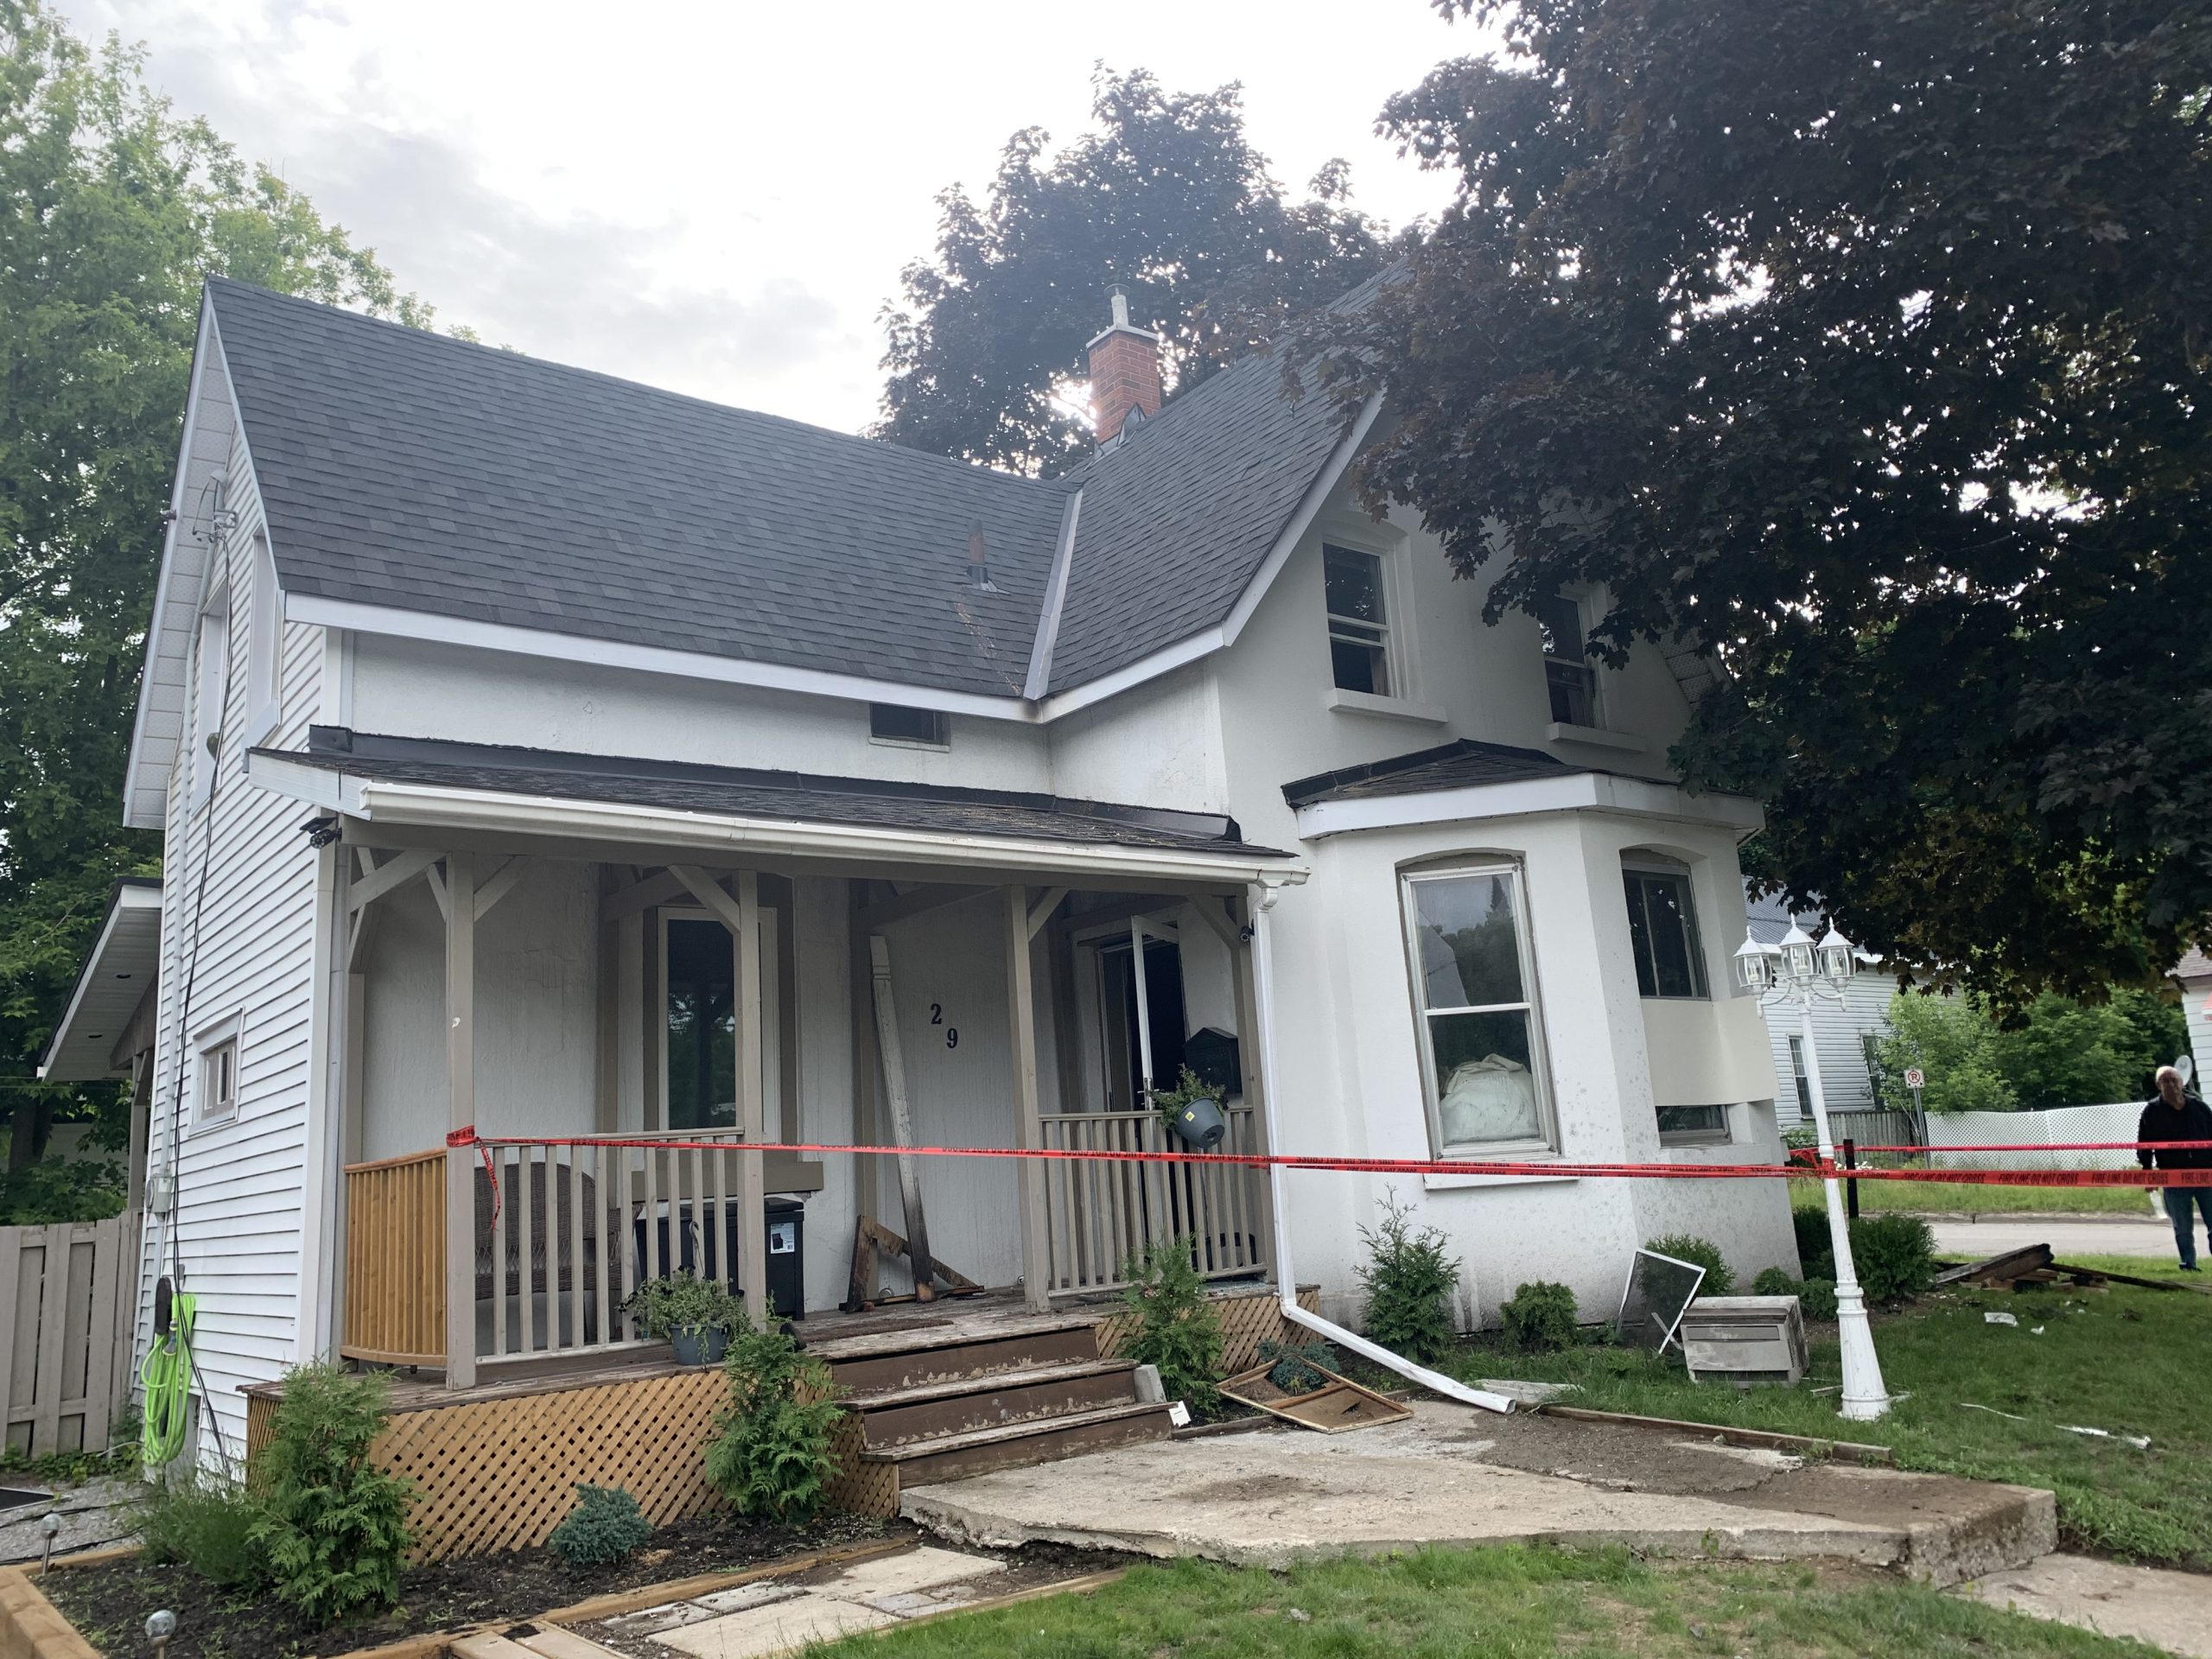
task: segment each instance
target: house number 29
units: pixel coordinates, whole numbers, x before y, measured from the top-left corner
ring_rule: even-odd
[[[930,1021],[932,1026],[943,1027],[944,1030],[944,1046],[949,1049],[957,1048],[959,1039],[958,1027],[945,1025],[942,1004],[931,1003],[930,1012]]]

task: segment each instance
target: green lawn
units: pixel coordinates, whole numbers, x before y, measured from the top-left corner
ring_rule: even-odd
[[[1573,1404],[1891,1445],[1901,1466],[2046,1487],[2056,1493],[2063,1541],[2095,1553],[2212,1571],[2212,1297],[2116,1287],[2106,1291],[1942,1292],[1900,1314],[1876,1317],[1876,1340],[1889,1389],[1910,1395],[1877,1424],[1845,1424],[1835,1413],[1835,1395],[1812,1392],[1840,1379],[1834,1342],[1814,1344],[1811,1373],[1800,1388],[1745,1390],[1687,1382],[1677,1358],[1659,1362],[1638,1351],[1593,1345],[1553,1356],[1510,1356],[1491,1342],[1463,1348],[1446,1364],[1455,1374],[1570,1381],[1583,1387]],[[2187,1282],[2164,1263],[2113,1259],[2113,1269]],[[2069,1433],[2063,1424],[2150,1437],[2150,1449]],[[1986,1323],[1989,1310],[2016,1314],[2017,1328]]]
[[[1142,1567],[1098,1592],[1038,1599],[1003,1609],[856,1637],[809,1651],[823,1659],[1528,1659],[1743,1655],[1806,1659],[1879,1653],[1886,1659],[2029,1656],[2148,1656],[2150,1649],[2004,1612],[1902,1581],[1875,1581],[1864,1573],[1821,1575],[1808,1567],[1703,1563],[1674,1567],[1641,1565],[1624,1553],[1498,1547],[1477,1549],[1432,1549],[1380,1560],[1319,1562],[1280,1574],[1193,1562]]]
[[[2137,1187],[2034,1187],[1870,1179],[1859,1182],[1860,1210],[1863,1214],[1904,1212],[1934,1216],[1997,1213],[2022,1213],[2144,1216],[2152,1214],[2146,1194]],[[1810,1205],[1818,1189],[1807,1183],[1796,1192],[1800,1206]]]

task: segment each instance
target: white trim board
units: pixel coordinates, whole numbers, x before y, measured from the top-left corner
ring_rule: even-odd
[[[1300,837],[1308,841],[1341,833],[1568,811],[1592,810],[1724,828],[1743,834],[1757,831],[1764,822],[1759,804],[1738,796],[1712,793],[1694,796],[1679,787],[1662,782],[1584,772],[1409,794],[1317,802],[1296,810]]]

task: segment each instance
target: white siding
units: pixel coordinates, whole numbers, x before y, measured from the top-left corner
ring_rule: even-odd
[[[261,518],[242,441],[229,451],[230,504],[240,515],[219,556],[230,575],[232,626],[219,775],[213,802],[194,810],[186,765],[176,767],[168,792],[161,1007],[149,1160],[153,1171],[175,1165],[177,1198],[172,1220],[149,1217],[139,1294],[138,1352],[149,1339],[154,1279],[181,1268],[182,1287],[197,1295],[200,1381],[233,1459],[244,1450],[244,1403],[238,1384],[270,1379],[303,1356],[301,1306],[318,855],[298,830],[305,813],[298,804],[254,788],[243,777],[253,537]],[[319,705],[322,641],[320,628],[290,626],[283,641],[278,743],[301,743]],[[238,1028],[238,1106],[232,1122],[198,1124],[197,1037],[232,1019]],[[232,442],[227,389],[220,372],[208,372],[197,433]],[[215,1456],[215,1435],[202,1428],[201,1457]]]
[[[2196,1068],[2196,1087],[2200,1092],[2212,1086],[2212,976],[2177,979],[2187,1023],[2188,1041]]]
[[[1897,988],[1894,976],[1880,968],[1860,968],[1840,1000],[1823,994],[1816,995],[1812,1009],[1816,1057],[1826,1103],[1831,1111],[1874,1109],[1875,1104],[1862,1039],[1885,1030],[1887,1011]],[[1800,1013],[1795,1005],[1771,997],[1761,1007],[1769,1035],[1777,1084],[1777,1103],[1778,1122],[1784,1129],[1810,1120],[1800,1109],[1787,1039],[1800,1034]]]

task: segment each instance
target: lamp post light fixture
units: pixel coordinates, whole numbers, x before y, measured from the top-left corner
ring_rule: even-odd
[[[1854,969],[1854,947],[1832,925],[1817,944],[1794,923],[1778,947],[1764,946],[1749,935],[1735,955],[1738,982],[1746,992],[1763,1000],[1770,995],[1796,1007],[1820,1160],[1825,1171],[1824,1189],[1837,1277],[1836,1291],[1842,1371],[1840,1415],[1848,1421],[1872,1421],[1885,1415],[1890,1405],[1855,1270],[1841,1186],[1834,1174],[1834,1152],[1815,1045],[1812,1010],[1815,996],[1825,994],[1840,1001]]]

